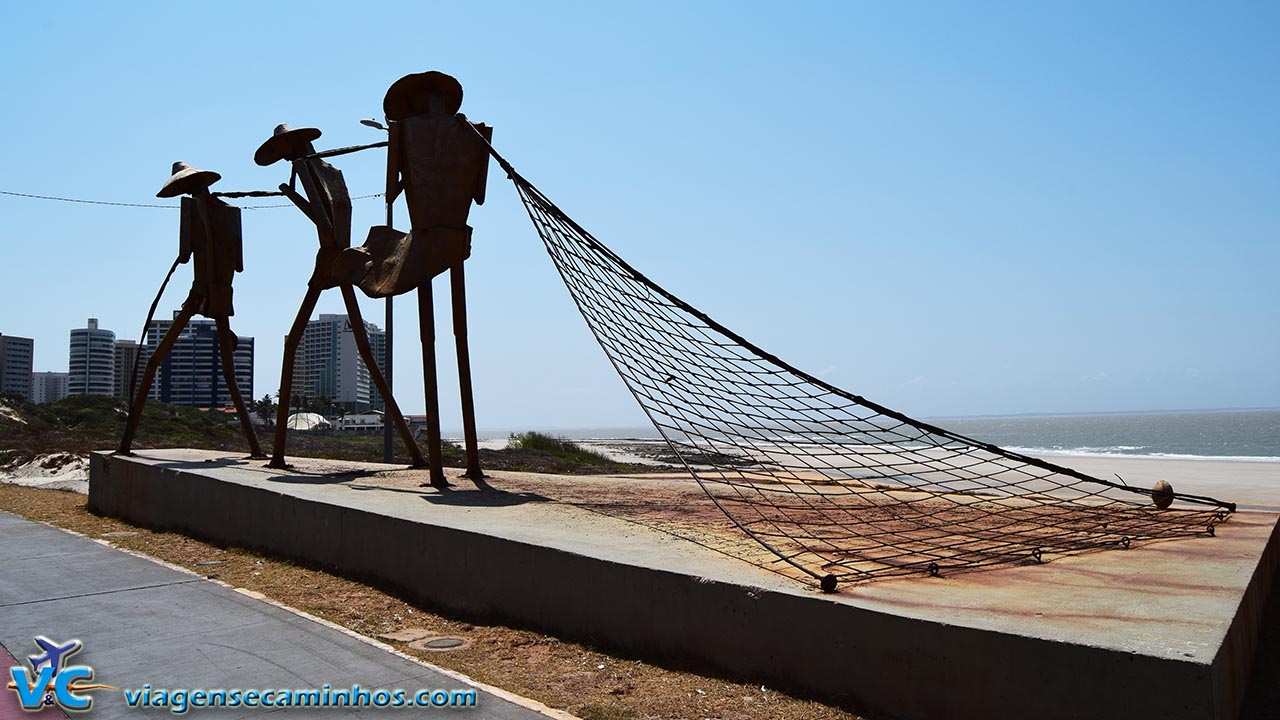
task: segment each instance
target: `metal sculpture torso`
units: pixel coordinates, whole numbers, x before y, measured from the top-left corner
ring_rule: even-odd
[[[235,273],[243,271],[241,210],[207,193],[201,195],[182,197],[180,207],[180,263],[188,263],[194,255],[193,284],[186,302],[194,304],[197,313],[209,318],[228,318],[234,314],[232,284]]]
[[[486,148],[477,141],[474,130],[466,126],[469,121],[462,115],[427,115],[410,116],[391,123],[388,176],[398,175],[406,197],[407,206],[413,228],[451,228],[470,231],[466,224],[472,202],[484,204],[489,156]],[[472,123],[487,139],[491,139],[493,129],[481,123]]]

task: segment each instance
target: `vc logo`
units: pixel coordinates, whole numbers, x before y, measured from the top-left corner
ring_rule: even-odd
[[[11,667],[8,688],[15,691],[24,710],[36,710],[56,704],[66,710],[79,711],[88,710],[92,704],[92,698],[78,693],[92,689],[116,689],[107,685],[87,683],[93,679],[94,673],[91,667],[82,665],[66,666],[67,659],[82,649],[82,642],[74,639],[62,645],[42,636],[37,636],[33,639],[43,653],[27,657],[32,671],[22,666]]]

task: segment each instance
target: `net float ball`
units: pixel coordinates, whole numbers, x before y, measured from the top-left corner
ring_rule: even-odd
[[[1151,495],[1153,504],[1160,509],[1166,509],[1170,507],[1174,498],[1173,488],[1166,480],[1158,480],[1153,486]]]

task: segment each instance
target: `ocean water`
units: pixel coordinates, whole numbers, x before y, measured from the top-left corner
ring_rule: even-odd
[[[1147,456],[1190,459],[1202,457],[1262,461],[1280,461],[1280,409],[1262,410],[1178,412],[936,419],[929,422],[956,432],[1020,452],[1035,454]]]
[[[1184,459],[1204,458],[1280,462],[1280,409],[1249,410],[1133,413],[995,417],[937,418],[921,419],[943,428],[1022,453],[1040,455],[1090,456],[1139,456]],[[655,439],[660,436],[651,428],[564,429],[557,434],[576,439]]]

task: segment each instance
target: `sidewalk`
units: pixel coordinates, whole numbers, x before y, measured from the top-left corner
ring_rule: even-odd
[[[366,690],[405,689],[410,699],[419,690],[478,690],[475,707],[379,708],[281,708],[277,707],[191,708],[185,716],[226,719],[260,717],[272,712],[276,718],[354,717],[405,718],[455,717],[477,720],[543,720],[570,716],[468,681],[455,674],[405,658],[342,631],[188,573],[101,544],[76,535],[0,512],[0,539],[9,553],[0,578],[0,645],[28,669],[27,657],[40,651],[32,639],[39,634],[61,644],[77,638],[84,646],[66,664],[91,666],[96,673],[92,682],[128,688],[276,690],[348,689],[357,684]],[[90,719],[179,717],[166,708],[130,708],[119,691],[94,689]],[[17,717],[58,718],[58,713],[24,714],[15,691],[0,689],[0,720]],[[9,683],[9,658],[0,653],[4,683]]]

